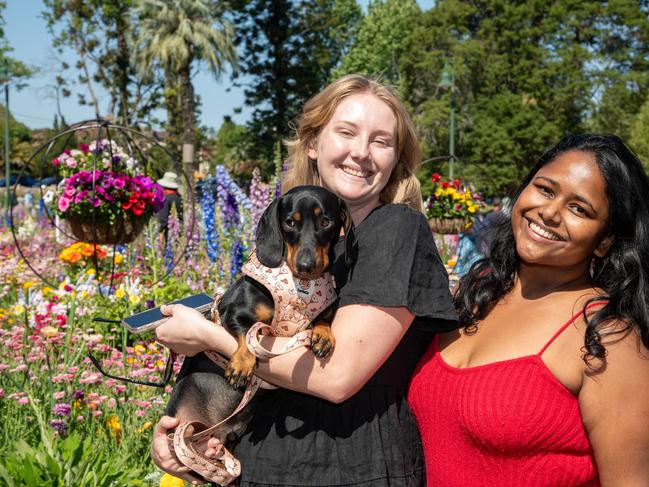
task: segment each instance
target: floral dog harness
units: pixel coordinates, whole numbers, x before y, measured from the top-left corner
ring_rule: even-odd
[[[299,347],[310,343],[311,331],[306,329],[316,317],[336,300],[336,295],[334,278],[329,272],[317,279],[311,280],[295,278],[284,261],[278,268],[269,268],[260,263],[254,251],[242,269],[243,274],[265,286],[271,294],[274,302],[274,315],[270,326],[260,322],[253,325],[246,334],[246,342],[249,350],[259,358],[266,359],[285,353]],[[280,351],[273,353],[262,347],[257,336],[260,332],[265,335],[292,337]]]

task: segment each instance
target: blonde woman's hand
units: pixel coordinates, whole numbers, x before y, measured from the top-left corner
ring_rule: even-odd
[[[180,304],[172,304],[170,305],[164,305],[160,307],[162,314],[170,317],[166,321],[155,329],[157,341],[177,353],[188,356],[192,356],[209,349],[210,345],[209,339],[215,328],[214,324],[208,320],[197,310]]]

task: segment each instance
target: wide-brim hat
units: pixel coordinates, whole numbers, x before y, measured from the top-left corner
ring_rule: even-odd
[[[163,177],[156,182],[164,188],[171,189],[179,189],[178,179],[178,175],[173,172],[169,171],[164,173]]]

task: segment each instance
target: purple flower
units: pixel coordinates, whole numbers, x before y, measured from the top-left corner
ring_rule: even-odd
[[[116,178],[111,181],[113,187],[117,189],[121,189],[124,188],[125,184],[125,181],[122,179]]]
[[[53,411],[52,409],[54,415],[59,416],[65,417],[69,416],[71,411],[71,407],[70,404],[66,403],[56,403],[53,408]]]
[[[60,435],[64,435],[67,431],[68,426],[66,422],[62,420],[54,419],[50,421],[50,426]]]
[[[75,390],[72,395],[72,398],[76,400],[80,400],[84,399],[85,395],[84,391],[82,390]]]

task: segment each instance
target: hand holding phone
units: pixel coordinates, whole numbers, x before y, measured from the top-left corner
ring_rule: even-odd
[[[169,317],[162,314],[159,307],[141,312],[123,319],[122,323],[127,329],[133,333],[141,333],[152,330],[168,319]],[[205,293],[195,295],[167,304],[181,304],[196,309],[202,313],[209,312],[213,303],[214,299]]]

